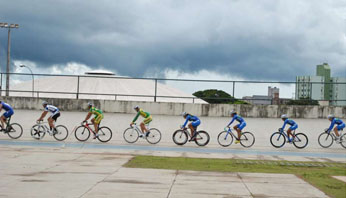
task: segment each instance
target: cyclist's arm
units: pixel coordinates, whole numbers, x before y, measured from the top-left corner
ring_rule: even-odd
[[[227,126],[228,127],[234,122],[235,118],[234,116],[231,121]]]
[[[47,115],[48,111],[43,111],[43,112],[38,120],[38,121],[43,120],[43,118]]]
[[[93,112],[88,112],[88,113],[84,121],[86,121],[91,117],[92,113]]]
[[[331,122],[330,127],[329,125],[328,131],[331,131],[333,128],[335,124],[335,120],[334,118]]]
[[[188,122],[190,118],[190,116],[187,116],[187,117],[182,127],[185,128],[185,127]]]
[[[286,126],[287,122],[288,119],[287,118],[284,122],[284,123],[281,129],[284,130],[285,126]]]
[[[140,114],[140,111],[138,111],[137,115],[135,117],[132,122],[133,123],[135,123],[138,118]]]
[[[0,113],[2,110],[3,105],[1,103],[0,105]]]

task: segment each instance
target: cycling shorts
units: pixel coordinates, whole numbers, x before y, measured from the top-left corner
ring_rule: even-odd
[[[246,123],[245,122],[241,122],[243,123],[238,123],[240,124],[236,125],[238,129],[239,128],[241,131],[246,125]]]
[[[293,125],[288,129],[295,130],[299,127],[297,126],[299,125],[295,124]]]
[[[337,128],[339,131],[345,128],[345,123],[342,124],[337,126]]]
[[[11,110],[7,111],[2,115],[6,118],[7,118],[11,117],[14,113],[15,112],[11,109]]]
[[[148,124],[152,121],[152,116],[151,115],[149,116],[143,120],[143,123],[147,125]]]
[[[50,117],[55,121],[57,121],[57,118],[60,117],[60,112],[59,112],[57,113],[56,113],[51,116]]]
[[[196,127],[199,126],[201,122],[199,121],[201,120],[197,120],[193,122],[191,122],[191,124],[194,128],[198,128]]]
[[[101,114],[94,117],[94,123],[96,124],[100,124],[101,120],[104,118],[103,114]]]

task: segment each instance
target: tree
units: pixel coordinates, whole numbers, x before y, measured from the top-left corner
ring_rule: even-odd
[[[249,104],[243,101],[239,100],[238,100],[233,97],[229,94],[221,90],[213,89],[209,89],[207,90],[194,92],[193,95],[211,104]]]

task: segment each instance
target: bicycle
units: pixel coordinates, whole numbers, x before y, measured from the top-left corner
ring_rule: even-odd
[[[90,128],[89,124],[90,125],[94,125],[92,123],[84,122],[82,122],[80,126],[75,129],[74,133],[77,140],[83,142],[89,139],[90,135],[90,130],[94,135],[96,134],[94,130]],[[100,126],[96,137],[100,142],[106,142],[110,141],[112,137],[112,133],[111,129],[105,126],[102,126],[101,128]]]
[[[179,145],[183,145],[187,143],[189,137],[190,139],[191,137],[191,136],[186,127],[185,129],[180,129],[175,131],[173,134],[172,138],[175,144]],[[198,131],[196,130],[193,136],[194,136],[194,142],[199,146],[205,146],[209,143],[210,139],[210,138],[209,134],[205,131]]]
[[[271,135],[270,140],[271,144],[276,148],[281,148],[286,142],[286,137],[288,140],[288,135],[286,135],[285,131],[280,128],[279,131],[280,132],[275,132]],[[303,133],[299,133],[295,134],[295,129],[292,134],[296,136],[295,137],[292,141],[293,145],[297,148],[300,149],[305,148],[308,144],[308,137]]]
[[[232,143],[234,138],[238,139],[237,138],[237,137],[232,131],[230,127],[226,127],[229,129],[227,130],[225,130],[219,133],[218,138],[218,142],[221,146],[226,147],[230,146]],[[252,146],[255,142],[255,136],[250,132],[242,132],[239,140],[241,145],[246,148],[248,148]]]
[[[337,137],[334,132],[335,131],[330,130],[328,133],[328,129],[324,129],[326,130],[320,134],[318,138],[318,142],[320,146],[324,148],[328,148],[332,145],[334,141],[338,141],[337,138]],[[340,132],[339,130],[340,136],[340,143],[342,146],[342,147],[346,148],[346,133],[344,134],[342,134],[342,129]]]
[[[17,139],[21,137],[23,133],[23,130],[21,125],[17,123],[10,123],[11,117],[10,117],[6,119],[6,127],[7,128],[3,129],[1,123],[0,126],[0,131],[1,131],[5,134],[7,134],[10,138],[15,139]]]
[[[68,129],[63,125],[59,125],[55,127],[56,130],[52,132],[47,125],[44,125],[48,122],[39,121],[33,126],[32,127],[30,131],[32,137],[37,140],[42,140],[46,133],[47,133],[51,136],[53,136],[57,141],[61,141],[65,140],[68,136]]]
[[[161,133],[158,129],[154,128],[147,129],[150,131],[146,133],[146,135],[142,133],[139,127],[135,124],[132,125],[124,131],[123,136],[124,140],[129,143],[135,143],[139,138],[140,134],[142,134],[149,144],[157,144],[161,139]]]

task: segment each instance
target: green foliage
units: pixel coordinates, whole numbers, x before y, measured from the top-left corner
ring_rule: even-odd
[[[228,93],[221,90],[213,89],[209,89],[207,90],[194,92],[193,95],[211,104],[249,104],[245,102],[244,101],[238,100],[233,97],[229,94]]]
[[[298,100],[292,100],[287,103],[287,105],[319,105],[318,101],[317,100],[313,100],[308,98],[301,98]]]

